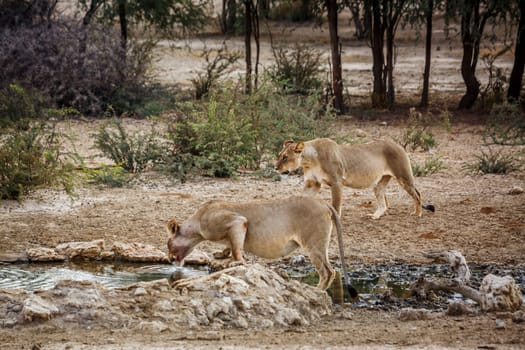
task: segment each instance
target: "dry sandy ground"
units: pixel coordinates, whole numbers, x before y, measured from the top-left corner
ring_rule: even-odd
[[[515,186],[525,187],[525,172],[521,171],[506,175],[476,175],[464,171],[463,166],[472,161],[482,146],[482,127],[453,121],[450,133],[440,128],[433,130],[439,145],[433,152],[441,156],[446,167],[437,174],[416,179],[416,183],[426,202],[436,206],[436,213],[425,212],[422,217],[414,217],[411,198],[392,181],[387,190],[391,206],[386,216],[374,221],[367,216],[374,211],[372,190],[345,190],[343,217],[345,249],[348,263],[395,263],[428,264],[422,253],[429,250],[455,249],[461,251],[469,262],[487,262],[523,266],[525,262],[525,194],[512,195],[508,192]],[[174,333],[140,334],[124,329],[84,329],[81,325],[59,331],[46,329],[45,323],[13,329],[0,329],[2,349],[188,349],[238,349],[247,348],[270,349],[316,349],[320,348],[391,349],[403,347],[415,349],[511,349],[525,349],[525,325],[511,322],[508,314],[483,314],[475,316],[447,316],[429,320],[399,321],[397,311],[355,309],[345,306],[354,316],[350,319],[332,316],[316,324],[288,329],[244,330],[181,329]],[[192,214],[201,203],[214,198],[242,200],[281,198],[298,193],[302,187],[302,178],[292,175],[279,182],[246,174],[234,179],[194,178],[184,184],[169,181],[155,174],[145,174],[128,188],[112,189],[90,186],[77,189],[78,198],[72,200],[60,191],[40,191],[19,202],[4,201],[0,203],[0,252],[21,252],[28,248],[42,246],[53,247],[61,242],[93,240],[103,238],[107,241],[142,242],[165,249],[164,223],[171,217],[183,219]],[[404,124],[381,119],[363,123],[351,118],[339,122],[338,129],[359,140],[356,128],[364,131],[366,140],[386,137],[397,138],[402,134]],[[407,44],[398,58],[397,76],[406,94],[416,94],[419,87],[410,87],[410,76],[420,76],[422,69],[413,70],[414,65],[421,66],[420,50]],[[433,75],[445,92],[456,89],[459,79],[457,51],[444,53],[443,47],[436,55],[444,60],[433,68]],[[163,77],[185,76],[187,69],[196,71],[195,56],[190,56],[191,65],[179,54],[173,52],[159,60],[158,70]],[[90,163],[99,162],[90,146],[89,130],[96,130],[96,123],[75,121],[69,130],[77,135],[77,141]],[[348,78],[366,88],[370,81],[370,67],[354,73],[355,67],[347,66]],[[365,63],[370,61],[369,51],[362,47],[351,52],[362,52],[344,60],[349,64],[360,59]],[[430,153],[412,152],[410,157],[418,163],[430,157]],[[514,147],[506,149],[524,160],[524,148]],[[337,246],[334,238],[330,248],[330,259],[337,261]],[[218,246],[203,244],[200,248],[208,253],[216,250]],[[505,328],[497,329],[495,319],[505,320]],[[143,122],[128,120],[127,125],[141,127]],[[325,188],[320,195],[329,201],[329,191]]]
[[[387,191],[391,205],[387,215],[378,220],[372,220],[367,216],[375,210],[370,204],[373,200],[372,190],[346,190],[343,214],[345,250],[350,267],[357,263],[395,263],[428,264],[422,253],[429,250],[446,249],[461,250],[469,262],[488,262],[523,266],[525,262],[525,194],[512,195],[508,192],[515,186],[524,186],[524,171],[503,176],[491,175],[472,175],[464,172],[463,165],[472,161],[482,142],[481,127],[457,124],[448,133],[438,127],[435,131],[438,144],[436,152],[441,155],[447,167],[437,174],[416,179],[417,186],[427,202],[436,205],[436,213],[425,212],[422,217],[413,217],[411,199],[397,184],[391,183]],[[434,319],[402,322],[397,317],[397,311],[381,311],[346,308],[353,314],[352,320],[334,316],[314,325],[290,329],[242,330],[196,330],[184,329],[172,334],[132,334],[124,329],[109,330],[77,328],[46,332],[45,324],[13,329],[0,329],[5,346],[14,349],[38,344],[50,349],[103,347],[107,349],[218,348],[230,349],[251,348],[345,348],[354,345],[358,348],[380,348],[413,346],[417,348],[525,348],[525,325],[511,322],[508,314],[483,314],[476,316],[439,317]],[[0,252],[20,252],[30,247],[46,246],[53,247],[61,242],[90,240],[103,238],[107,241],[142,242],[165,249],[164,223],[169,217],[186,218],[203,202],[216,198],[239,200],[282,198],[299,192],[303,183],[300,176],[290,176],[279,182],[248,175],[226,180],[207,178],[194,179],[183,184],[169,181],[150,172],[129,187],[120,189],[90,187],[78,188],[78,198],[72,200],[59,191],[40,191],[20,202],[2,201],[0,209]],[[402,133],[402,127],[378,122],[359,123],[345,120],[340,127],[354,137],[356,128],[366,132],[366,138],[397,137]],[[94,123],[74,122],[72,128],[87,151],[89,130],[94,130]],[[334,263],[338,262],[336,241],[333,237],[329,255]],[[412,151],[411,158],[420,162],[430,154]],[[200,248],[209,254],[219,248],[212,244],[202,244]],[[506,320],[505,329],[496,329],[495,319]],[[325,188],[320,195],[329,201],[329,191]],[[513,148],[517,155],[523,156],[523,149]],[[143,123],[128,119],[127,124]]]

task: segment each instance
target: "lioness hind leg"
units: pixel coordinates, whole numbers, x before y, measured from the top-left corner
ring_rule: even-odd
[[[415,206],[414,215],[421,216],[422,214],[422,199],[420,194],[415,187],[414,184],[413,180],[408,180],[408,181],[401,178],[398,178],[397,180],[402,188],[413,198]]]
[[[335,271],[332,267],[328,261],[327,252],[321,253],[321,251],[315,252],[310,251],[309,256],[312,263],[316,269],[319,275],[319,282],[317,287],[325,291],[332,283],[336,275]]]
[[[374,188],[374,193],[376,197],[377,203],[377,207],[375,212],[372,216],[373,219],[377,219],[381,217],[386,211],[389,205],[388,201],[386,197],[386,188],[391,178],[391,175],[384,175],[377,184]]]

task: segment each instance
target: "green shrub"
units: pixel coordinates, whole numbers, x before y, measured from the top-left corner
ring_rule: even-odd
[[[233,65],[238,61],[241,56],[239,52],[230,52],[224,42],[219,50],[204,49],[203,54],[200,56],[205,58],[205,65],[202,71],[198,72],[196,78],[191,79],[194,89],[196,99],[200,99],[208,95],[210,91],[225,74],[229,72]]]
[[[240,168],[257,169],[260,161],[275,157],[285,139],[292,138],[299,140],[305,140],[330,134],[334,115],[328,112],[321,116],[323,110],[316,95],[304,96],[291,96],[279,93],[272,85],[263,84],[257,91],[250,95],[246,95],[233,85],[229,85],[221,90],[214,90],[207,101],[198,101],[191,105],[186,105],[185,117],[178,120],[168,127],[167,139],[170,145],[163,161],[167,168],[174,170],[174,175],[180,178],[193,170],[212,176],[232,176]]]
[[[286,20],[294,22],[302,22],[309,21],[315,19],[321,20],[321,18],[316,11],[316,3],[310,0],[287,0],[276,3],[270,10],[269,17],[274,20]]]
[[[161,158],[162,152],[161,148],[157,139],[157,133],[153,131],[147,134],[137,132],[131,135],[127,133],[120,119],[113,118],[103,125],[102,125],[98,133],[94,135],[95,139],[95,146],[101,151],[103,155],[109,158],[128,172],[136,173],[144,170],[148,164],[156,162]]]
[[[129,173],[125,169],[120,166],[109,166],[103,165],[98,169],[86,169],[88,177],[88,182],[95,184],[100,184],[105,185],[109,187],[122,187],[129,181],[130,177]]]
[[[275,83],[282,87],[283,91],[290,93],[295,93],[306,94],[320,90],[323,85],[323,83],[319,77],[321,73],[321,61],[322,55],[319,51],[304,45],[296,44],[293,49],[283,48],[272,48],[275,64],[269,68],[270,76]]]
[[[504,103],[495,105],[492,107],[489,119],[486,126],[485,137],[485,143],[491,143],[503,145],[525,145],[525,114],[519,104]]]
[[[433,134],[428,130],[432,122],[428,116],[425,116],[415,110],[416,109],[411,108],[407,127],[399,142],[405,149],[410,148],[411,150],[415,150],[419,147],[426,151],[437,146],[437,142],[434,138]]]
[[[519,170],[520,166],[517,159],[512,155],[506,154],[501,150],[494,151],[492,148],[488,147],[487,151],[481,150],[480,154],[474,155],[477,161],[471,164],[467,164],[465,168],[470,171],[483,174],[507,174],[513,171]]]
[[[59,136],[52,125],[32,122],[27,124],[22,128],[15,128],[1,136],[0,158],[0,199],[18,199],[24,195],[40,187],[61,184],[69,194],[73,194],[72,169],[72,164],[68,161],[68,157],[60,152]]]
[[[17,125],[18,128],[28,126],[29,121],[36,118],[40,113],[40,105],[41,101],[37,97],[20,86],[15,84],[10,84],[7,87],[0,89],[0,127],[7,127]]]
[[[440,156],[433,156],[433,157],[425,159],[424,163],[422,164],[417,163],[413,162],[411,163],[412,169],[414,176],[418,177],[422,177],[430,175],[438,172],[445,166]]]
[[[239,106],[235,106],[236,102],[232,100],[224,102],[213,95],[209,102],[198,105],[192,116],[178,123],[169,130],[173,133],[167,137],[177,146],[178,153],[188,155],[193,158],[191,165],[203,171],[205,175],[220,177],[231,177],[239,167],[249,165],[253,159],[254,131],[248,119],[236,116]]]

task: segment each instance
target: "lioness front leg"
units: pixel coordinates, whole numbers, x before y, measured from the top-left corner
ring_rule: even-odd
[[[243,255],[244,242],[245,240],[247,230],[248,222],[247,218],[239,215],[234,218],[229,225],[228,238],[230,242],[231,249],[232,259],[229,264],[230,267],[233,266],[244,264],[245,262]]]
[[[341,215],[342,200],[343,192],[343,187],[340,183],[336,182],[335,183],[331,185],[332,205],[338,214],[340,217]]]

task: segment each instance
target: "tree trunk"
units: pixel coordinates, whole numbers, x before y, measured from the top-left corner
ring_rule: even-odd
[[[258,8],[258,12],[263,18],[267,19],[269,18],[270,6],[270,0],[259,0],[258,2],[257,0]]]
[[[89,27],[91,23],[93,17],[98,9],[103,2],[99,0],[92,0],[90,4],[89,9],[84,16],[82,22],[82,26],[79,38],[79,55],[78,66],[82,73],[84,71],[85,54],[87,49],[87,42]]]
[[[337,0],[326,0],[325,4],[327,8],[330,39],[332,67],[332,86],[334,94],[334,108],[337,113],[344,113],[343,88],[340,43],[338,33],[338,25]]]
[[[379,0],[371,0],[367,9],[370,13],[371,24],[372,28],[370,32],[370,42],[373,55],[373,80],[372,103],[372,107],[384,107],[386,90],[384,78],[384,56],[383,52],[384,40],[384,28],[381,19],[381,10]]]
[[[120,23],[121,35],[121,44],[124,54],[125,54],[127,46],[128,28],[127,29],[126,7],[126,0],[119,0],[118,3],[118,11]]]
[[[395,102],[395,90],[393,81],[394,59],[394,29],[392,24],[388,26],[386,36],[386,66],[387,88],[387,95],[386,93],[387,101],[387,109],[393,109]]]
[[[458,109],[470,109],[476,101],[480,91],[480,84],[476,77],[475,72],[477,64],[477,53],[479,49],[479,41],[476,37],[482,34],[481,32],[475,33],[474,32],[479,26],[479,0],[475,0],[471,1],[467,1],[467,7],[462,17],[461,26],[463,49],[463,56],[461,66],[461,72],[466,88],[466,94],[461,98]]]
[[[432,17],[433,13],[434,1],[432,0],[428,0],[428,6],[426,16],[426,31],[425,54],[425,62],[423,80],[423,88],[420,105],[422,107],[427,107],[428,105],[429,85],[429,81],[431,61],[432,35],[433,18]]]
[[[251,76],[252,72],[251,49],[252,23],[252,0],[244,0],[245,8],[245,54],[246,72],[245,91],[246,95],[251,93]]]
[[[253,14],[252,20],[253,26],[253,31],[255,43],[256,50],[255,65],[254,72],[255,76],[254,81],[254,87],[256,92],[258,88],[258,69],[260,61],[260,34],[259,13],[258,6],[252,6]]]
[[[521,91],[523,74],[525,65],[525,0],[519,0],[520,13],[520,17],[516,41],[515,54],[514,62],[512,71],[510,77],[509,81],[509,85],[507,97],[510,102],[515,101],[515,102],[519,101]]]
[[[221,19],[221,30],[223,34],[230,34],[234,32],[234,28],[236,19],[236,13],[237,5],[236,0],[222,0],[222,12],[220,17]]]
[[[352,18],[354,23],[355,29],[355,35],[357,39],[361,40],[366,38],[367,33],[365,29],[365,27],[360,17],[360,2],[358,1],[350,1],[349,5],[348,5],[350,10],[352,14]]]

